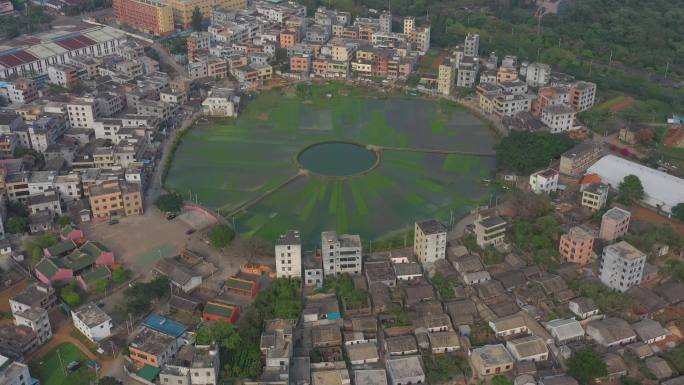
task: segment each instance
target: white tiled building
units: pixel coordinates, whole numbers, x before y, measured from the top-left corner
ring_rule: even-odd
[[[94,303],[90,303],[76,310],[71,311],[74,326],[84,335],[93,342],[96,342],[111,336],[112,321],[111,317],[108,315]]]
[[[556,105],[550,105],[544,108],[541,115],[541,120],[545,125],[549,127],[551,133],[558,133],[570,130],[572,130],[574,126],[574,120],[576,115],[576,111],[568,105],[564,104],[558,104]]]
[[[626,292],[630,287],[640,284],[642,277],[646,258],[645,254],[625,241],[621,241],[604,247],[599,271],[601,281],[607,286],[613,289],[622,292]]]
[[[549,193],[558,190],[558,182],[559,174],[556,170],[550,169],[546,169],[534,173],[530,175],[530,186],[532,191],[537,194],[545,193]]]
[[[442,224],[435,220],[428,220],[415,223],[414,240],[414,252],[416,256],[421,263],[433,263],[440,259],[444,259],[446,251],[446,237],[447,233],[446,228]]]
[[[327,231],[322,233],[321,245],[324,273],[325,276],[333,274],[341,274],[345,273],[352,274],[360,274],[362,270],[362,247],[361,240],[359,235],[338,235],[336,231]]]
[[[277,277],[291,277],[298,278],[301,276],[302,254],[301,240],[299,231],[294,230],[290,230],[280,236],[275,245],[275,257]]]

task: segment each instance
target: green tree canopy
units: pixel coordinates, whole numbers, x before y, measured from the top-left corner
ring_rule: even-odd
[[[93,288],[96,293],[101,293],[99,294],[105,293],[108,287],[109,283],[110,282],[106,279],[99,279],[94,283],[94,287]]]
[[[60,295],[62,299],[65,303],[71,307],[74,307],[80,304],[81,300],[80,294],[77,292],[75,284],[62,288]]]
[[[110,376],[106,376],[99,379],[97,383],[99,385],[121,385],[121,382],[115,378]]]
[[[639,201],[643,199],[644,193],[643,186],[639,178],[635,175],[629,175],[625,176],[623,180],[620,184],[618,189],[619,191],[619,196],[618,200],[622,203],[630,206],[635,204]]]
[[[503,375],[497,375],[492,378],[492,385],[513,385],[513,382]]]
[[[112,271],[112,280],[115,284],[119,284],[124,282],[130,278],[130,270],[125,269],[121,268],[117,268]]]
[[[41,260],[44,255],[44,249],[49,247],[57,243],[56,237],[52,234],[43,234],[43,235],[29,239],[25,240],[23,244],[24,249],[30,257],[34,264]]]
[[[182,209],[183,200],[182,196],[176,193],[169,193],[160,196],[156,199],[155,204],[162,212],[178,212]]]
[[[551,161],[558,158],[564,152],[568,150],[573,146],[575,142],[564,134],[552,134],[545,132],[522,132],[514,131],[500,141],[495,147],[497,155],[497,167],[503,171],[516,172],[522,174],[529,174],[542,168],[548,167]]]
[[[230,244],[234,238],[235,234],[232,228],[225,224],[215,224],[211,229],[208,236],[210,241],[211,245],[216,248],[222,248]]]
[[[225,349],[235,349],[240,343],[240,337],[233,325],[224,321],[211,321],[202,324],[202,325],[197,332],[196,337],[196,343],[204,345],[215,343]]]
[[[6,228],[7,228],[7,231],[13,234],[21,234],[25,233],[29,231],[29,223],[27,218],[21,217],[13,217],[8,220]]]
[[[680,221],[684,222],[684,201],[683,203],[679,203],[672,208],[672,214]]]
[[[58,218],[57,221],[58,226],[63,227],[70,224],[71,223],[71,219],[70,217],[65,215]]]
[[[202,26],[203,16],[199,8],[195,7],[192,14],[191,19],[191,24],[194,31],[200,31],[202,30]]]
[[[587,385],[591,383],[596,379],[606,376],[608,374],[605,362],[603,360],[600,355],[592,351],[584,351],[576,353],[569,361],[569,374],[577,380],[582,385]]]

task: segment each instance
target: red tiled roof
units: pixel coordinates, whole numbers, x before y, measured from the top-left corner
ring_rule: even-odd
[[[55,43],[69,50],[75,50],[83,48],[95,44],[96,42],[86,36],[80,35],[75,36],[55,41]]]
[[[29,63],[38,60],[34,55],[22,50],[13,52],[0,55],[0,64],[6,67],[14,67],[23,64]]]

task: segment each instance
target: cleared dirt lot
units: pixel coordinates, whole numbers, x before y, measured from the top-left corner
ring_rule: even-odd
[[[141,267],[148,267],[161,257],[173,256],[180,252],[190,237],[185,232],[190,228],[184,223],[177,220],[168,221],[156,208],[150,208],[141,216],[127,217],[120,219],[120,223],[111,226],[106,222],[94,224],[81,224],[82,228],[89,239],[101,242],[115,253],[116,260],[125,264]]]

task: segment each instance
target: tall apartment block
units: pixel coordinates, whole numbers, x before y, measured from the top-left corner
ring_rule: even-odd
[[[586,111],[594,105],[597,87],[595,83],[588,82],[582,81],[577,81],[571,85],[570,90],[569,100],[571,105],[576,108],[579,112]]]
[[[446,251],[446,239],[447,231],[444,225],[435,220],[428,220],[415,223],[414,240],[414,253],[421,263],[433,263],[440,259],[444,259]]]
[[[599,270],[599,276],[602,282],[607,286],[618,291],[623,292],[627,291],[630,287],[637,285],[641,282],[646,258],[645,254],[625,241],[606,246],[603,250],[602,258]]]
[[[112,5],[117,22],[156,36],[166,35],[171,34],[174,30],[173,14],[172,9],[166,2],[155,0],[114,0]]]
[[[408,35],[412,33],[414,31],[415,27],[415,18],[413,17],[405,17],[404,20],[403,31],[404,35]]]
[[[576,226],[570,229],[566,234],[561,235],[559,245],[559,252],[561,259],[565,262],[569,262],[576,263],[580,265],[584,265],[590,262],[593,252],[594,237],[587,231],[580,227]]]
[[[474,231],[476,238],[476,242],[478,246],[483,247],[503,243],[505,237],[506,225],[506,221],[502,218],[498,216],[485,217],[481,216],[474,222]]]
[[[611,242],[623,236],[627,233],[629,226],[631,216],[631,212],[618,207],[613,207],[606,212],[602,217],[599,235],[600,238],[605,240]]]
[[[276,242],[275,249],[276,271],[278,277],[285,277],[298,278],[301,276],[302,256],[302,251],[301,240],[299,231],[294,230],[290,230],[280,236]]]
[[[480,39],[479,34],[472,34],[468,33],[465,39],[464,44],[464,55],[467,56],[477,57],[479,53],[479,41]]]
[[[438,92],[443,95],[447,96],[451,94],[455,83],[456,73],[456,61],[452,58],[446,58],[443,63],[439,65],[438,74]]]
[[[362,271],[362,247],[361,240],[359,235],[348,235],[346,234],[338,235],[336,231],[327,231],[322,233],[321,238],[321,248],[323,263],[324,276],[347,273],[350,274],[360,274]]]
[[[379,17],[380,31],[382,33],[388,33],[392,32],[392,16],[390,12],[388,11],[383,11]]]
[[[173,21],[175,25],[181,28],[186,29],[191,26],[192,14],[195,8],[198,8],[205,19],[210,18],[214,7],[224,10],[237,10],[247,8],[247,0],[165,0],[167,4],[171,7],[173,15]]]

